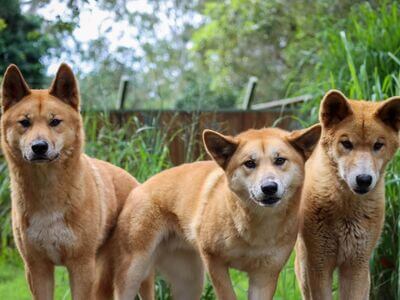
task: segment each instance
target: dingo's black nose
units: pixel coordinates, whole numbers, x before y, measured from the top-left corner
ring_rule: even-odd
[[[37,155],[43,155],[47,152],[48,148],[48,144],[47,142],[42,140],[37,140],[39,141],[34,141],[31,146],[32,151]]]
[[[264,194],[268,196],[274,195],[277,192],[278,188],[278,184],[276,182],[270,181],[261,186],[261,189]]]
[[[357,175],[356,178],[357,185],[361,188],[367,188],[371,185],[372,181],[372,176],[371,176],[367,174],[360,174],[362,175]]]

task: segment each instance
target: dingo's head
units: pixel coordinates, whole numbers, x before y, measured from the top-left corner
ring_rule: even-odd
[[[382,102],[359,101],[349,100],[339,91],[331,90],[324,96],[320,110],[320,119],[322,126],[321,142],[330,160],[336,167],[340,177],[355,194],[365,194],[372,190],[383,176],[385,166],[395,153],[399,145],[398,136],[398,131],[400,127],[400,97],[394,97]]]
[[[240,199],[263,206],[274,206],[286,199],[290,199],[302,184],[304,173],[304,161],[312,151],[320,136],[320,125],[318,124],[306,129],[291,133],[275,128],[268,128],[257,130],[250,130],[242,133],[235,137],[226,136],[211,130],[205,130],[203,134],[204,143],[208,153],[225,171],[230,188]]]
[[[71,156],[75,153],[81,151],[83,135],[81,117],[79,111],[79,95],[78,86],[72,71],[66,64],[62,64],[49,90],[31,90],[28,86],[18,68],[14,65],[10,65],[4,75],[2,87],[2,107],[3,113],[1,124],[3,148],[8,156],[19,162],[32,163],[48,163],[54,161],[63,160]]]

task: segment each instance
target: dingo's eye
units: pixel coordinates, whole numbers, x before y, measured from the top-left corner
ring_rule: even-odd
[[[254,160],[249,160],[245,162],[244,163],[244,164],[247,168],[252,169],[256,168],[256,164]]]
[[[31,126],[31,123],[29,119],[22,119],[24,120],[20,120],[19,123],[25,128],[27,128]]]
[[[57,119],[52,119],[49,124],[51,127],[55,127],[59,125],[62,121],[63,120]]]
[[[353,144],[348,140],[343,140],[345,141],[341,141],[342,146],[346,149],[348,150],[352,150],[353,148]]]
[[[279,166],[283,165],[286,161],[288,159],[281,157],[277,157],[276,159],[275,157],[274,164],[278,166]]]
[[[379,151],[384,145],[384,144],[380,142],[376,142],[373,146],[373,150],[375,151]]]

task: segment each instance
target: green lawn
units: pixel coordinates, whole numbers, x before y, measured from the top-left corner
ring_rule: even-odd
[[[21,262],[0,262],[0,299],[15,300],[27,300],[31,299],[27,283],[25,279],[23,268]],[[300,293],[298,289],[294,273],[293,264],[293,255],[290,260],[282,273],[281,273],[277,291],[274,299],[281,300],[279,299],[285,300],[300,299]],[[71,300],[68,283],[68,276],[66,270],[61,267],[56,267],[56,295],[55,299],[60,300]],[[239,299],[244,300],[248,298],[246,293],[248,285],[246,274],[231,270],[231,276]],[[211,299],[215,297],[204,297],[204,299]]]
[[[276,293],[275,294],[274,299],[279,300],[294,300],[301,299],[301,295],[297,284],[295,275],[294,270],[294,256],[293,254],[283,271],[281,272]],[[238,299],[243,300],[247,299],[248,280],[246,274],[232,270],[231,272],[231,276],[236,292]]]
[[[30,300],[31,298],[29,291],[28,285],[26,281],[22,265],[17,263],[4,263],[4,262],[0,264],[0,299],[15,300]],[[59,300],[70,299],[70,294],[68,284],[68,278],[67,273],[64,268],[58,267],[56,270],[56,295],[55,299]]]

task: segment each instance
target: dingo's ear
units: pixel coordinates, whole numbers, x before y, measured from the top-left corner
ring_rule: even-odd
[[[4,75],[2,86],[2,108],[4,112],[12,106],[18,102],[26,96],[30,94],[30,89],[17,66],[12,63],[7,69]]]
[[[297,150],[307,159],[311,154],[319,140],[321,133],[321,124],[316,124],[312,126],[301,130],[294,131],[288,136],[288,140],[292,145]]]
[[[59,68],[57,72],[56,76],[49,90],[49,93],[54,96],[61,100],[67,104],[73,107],[74,109],[79,110],[80,101],[78,84],[73,73],[72,69],[66,64],[62,63]]]
[[[382,102],[382,103],[378,108],[375,114],[378,118],[382,120],[384,123],[392,128],[396,131],[400,131],[400,98],[399,96],[395,96],[388,99]]]
[[[236,150],[238,146],[238,144],[232,136],[226,136],[214,131],[207,129],[203,131],[203,142],[208,153],[222,168],[226,168],[232,156]]]
[[[324,127],[330,127],[340,122],[348,116],[353,113],[351,108],[346,98],[340,91],[336,90],[329,90],[325,95],[321,103],[320,108],[320,121]]]

